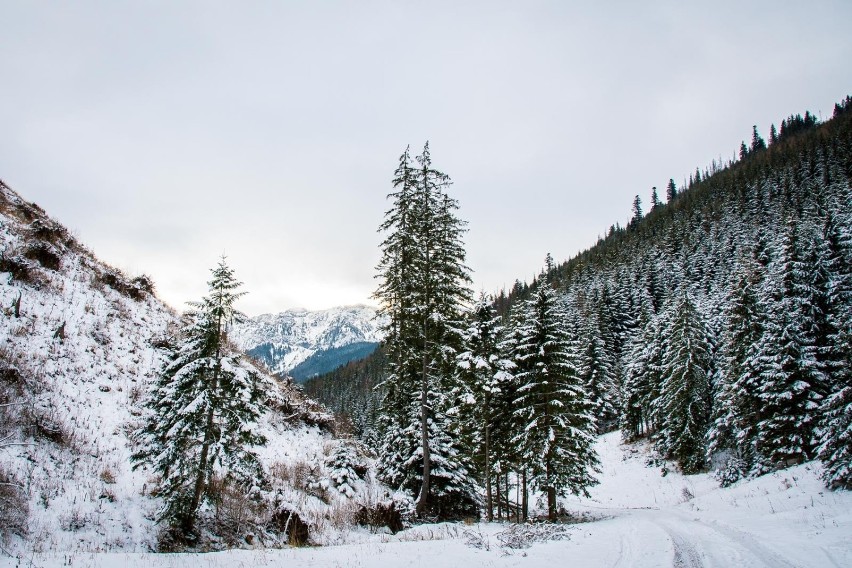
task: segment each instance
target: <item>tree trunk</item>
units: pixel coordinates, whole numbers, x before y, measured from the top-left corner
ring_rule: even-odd
[[[522,497],[522,514],[523,520],[525,523],[528,519],[529,507],[528,498],[527,473],[526,469],[524,469],[522,475],[523,494]]]
[[[185,531],[189,532],[193,529],[197,511],[200,505],[202,497],[206,491],[208,483],[207,476],[209,449],[213,442],[215,398],[218,390],[219,361],[221,353],[222,333],[222,318],[220,314],[217,320],[216,353],[216,364],[213,369],[213,374],[208,394],[209,398],[209,407],[206,419],[206,425],[199,463],[198,471],[190,507],[184,522]]]
[[[213,404],[211,404],[206,417],[206,425],[204,439],[199,460],[199,465],[192,499],[189,510],[184,521],[184,527],[187,532],[191,532],[194,526],[195,518],[203,495],[206,491],[207,485],[207,477],[209,449],[213,441],[214,411]],[[218,376],[217,369],[214,369],[213,384],[213,391],[217,388]]]
[[[521,518],[520,495],[520,489],[521,489],[519,481],[519,476],[516,470],[516,497],[515,518],[515,522],[520,524]]]
[[[425,254],[425,288],[424,292],[425,314],[423,321],[423,352],[421,386],[421,435],[423,466],[422,484],[415,511],[418,516],[422,516],[428,508],[430,498],[431,470],[431,459],[429,443],[428,420],[428,378],[429,356],[429,319],[431,312],[430,282],[431,274],[430,249],[431,244],[429,232],[430,227],[427,223]],[[430,206],[427,199],[426,207]]]
[[[495,477],[496,491],[497,516],[498,520],[502,520],[502,504],[501,500],[500,479],[500,475],[499,473]]]
[[[493,522],[494,518],[493,511],[492,490],[491,483],[490,460],[490,425],[486,423],[485,430],[485,469],[486,491],[486,517],[488,522]]]

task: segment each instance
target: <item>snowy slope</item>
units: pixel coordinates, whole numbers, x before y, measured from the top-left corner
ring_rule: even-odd
[[[818,478],[819,466],[814,462],[721,489],[707,474],[684,476],[670,470],[664,477],[660,467],[646,467],[649,455],[644,445],[621,445],[619,432],[601,436],[596,447],[602,459],[603,472],[600,485],[593,489],[591,498],[568,498],[561,503],[570,511],[588,513],[599,520],[567,527],[568,540],[532,543],[528,548],[510,548],[500,544],[510,526],[502,523],[421,525],[394,535],[359,531],[342,534],[338,544],[323,547],[259,551],[232,551],[202,556],[133,554],[75,555],[71,563],[108,568],[160,566],[193,568],[200,560],[208,567],[249,566],[308,566],[368,568],[403,567],[441,568],[510,567],[548,568],[553,566],[600,567],[829,567],[852,566],[852,494],[826,491]],[[40,565],[50,568],[67,565],[68,556],[49,554],[35,557]]]
[[[157,483],[150,471],[130,469],[131,434],[142,422],[140,403],[163,360],[162,342],[177,331],[178,315],[151,293],[151,284],[144,278],[132,279],[102,263],[41,210],[0,183],[0,419],[0,538],[0,549],[47,551],[149,551],[155,548],[159,529],[152,520],[160,502],[150,494]],[[270,443],[259,451],[272,484],[265,496],[300,513],[318,531],[328,524],[330,512],[349,505],[328,485],[329,471],[324,460],[340,443],[328,430],[332,418],[285,381],[277,381],[276,409],[269,411],[259,427]],[[357,491],[376,490],[364,482],[353,482]]]
[[[241,348],[263,362],[276,374],[286,374],[313,355],[360,343],[378,344],[382,339],[380,321],[376,319],[376,310],[367,305],[334,308],[320,311],[289,310],[276,314],[265,314],[252,318],[234,330],[233,339]]]

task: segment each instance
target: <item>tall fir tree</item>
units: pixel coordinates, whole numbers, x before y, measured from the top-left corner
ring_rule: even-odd
[[[767,471],[802,462],[813,457],[814,435],[817,417],[814,387],[822,381],[815,355],[812,312],[807,302],[812,295],[801,253],[797,226],[792,221],[784,235],[778,255],[771,265],[769,310],[765,328],[757,347],[756,353],[761,374],[758,395],[761,401],[760,419],[755,446],[761,460],[758,471]]]
[[[766,306],[760,303],[760,293],[763,277],[760,265],[747,256],[741,263],[734,284],[727,297],[725,317],[725,327],[722,333],[722,356],[720,384],[717,389],[713,407],[713,422],[709,435],[709,455],[730,451],[739,463],[735,466],[741,474],[751,468],[755,461],[754,443],[757,432],[761,402],[758,395],[761,379],[758,368],[754,365],[755,349],[762,335],[765,326],[764,317]]]
[[[623,438],[629,442],[654,433],[656,429],[656,410],[655,403],[659,396],[663,359],[662,334],[659,317],[646,312],[642,318],[645,323],[630,345],[628,352],[628,363],[625,368],[625,379],[621,396],[621,414],[620,423]]]
[[[416,495],[416,514],[445,517],[470,513],[476,506],[476,493],[450,431],[453,427],[449,418],[459,403],[451,397],[458,391],[455,384],[455,357],[460,346],[463,307],[468,298],[469,270],[464,264],[465,254],[462,239],[466,224],[455,215],[459,204],[445,193],[452,182],[447,175],[433,168],[428,143],[413,167],[407,151],[402,156],[394,178],[393,204],[379,230],[388,234],[382,244],[382,258],[378,267],[379,287],[375,294],[388,318],[386,344],[390,358],[390,374],[384,382],[386,394],[382,407],[382,442],[380,476],[392,485]]]
[[[833,211],[829,211],[823,226],[824,263],[830,275],[826,299],[827,305],[825,331],[828,339],[820,354],[823,370],[827,374],[826,381],[829,392],[820,409],[820,444],[818,448],[818,456],[824,465],[823,479],[829,487],[836,488],[852,489],[852,231],[848,225],[843,224]]]
[[[593,447],[596,426],[593,415],[594,407],[577,372],[577,355],[575,341],[568,326],[571,320],[563,299],[541,278],[530,298],[520,306],[519,326],[513,355],[518,386],[515,414],[521,421],[522,427],[516,432],[515,439],[525,463],[529,465],[532,484],[547,495],[549,519],[555,520],[557,510],[556,498],[568,493],[588,495],[587,487],[597,483],[592,473],[599,470],[599,462]]]
[[[673,179],[670,178],[666,188],[666,197],[667,203],[670,203],[677,197],[678,193],[676,185]]]
[[[208,295],[199,302],[189,304],[193,309],[184,316],[187,323],[181,334],[181,343],[173,352],[168,363],[162,370],[155,388],[147,397],[145,403],[149,415],[145,425],[135,436],[140,448],[132,456],[135,468],[148,464],[163,478],[159,492],[164,502],[159,519],[181,528],[188,537],[193,534],[200,508],[211,498],[210,488],[214,475],[223,475],[226,481],[248,488],[262,483],[265,474],[254,448],[267,442],[257,430],[257,422],[266,410],[265,403],[272,395],[273,386],[267,377],[242,359],[240,353],[229,345],[227,337],[231,326],[245,317],[233,306],[243,293],[236,291],[241,284],[223,258],[212,272]]]
[[[709,377],[712,366],[709,334],[702,317],[689,293],[683,292],[672,304],[665,320],[670,324],[663,330],[663,362],[660,395],[657,404],[661,417],[660,428],[656,435],[657,447],[667,458],[674,459],[684,473],[695,473],[704,467],[706,450],[704,441],[710,413],[710,394]]]
[[[616,375],[616,367],[611,353],[607,351],[605,342],[601,336],[600,327],[596,319],[589,318],[583,327],[583,342],[585,346],[580,357],[578,372],[588,395],[593,403],[598,432],[604,432],[608,431],[616,426],[619,406],[618,379]]]

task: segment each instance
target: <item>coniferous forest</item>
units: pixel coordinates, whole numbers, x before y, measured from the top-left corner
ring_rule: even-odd
[[[625,440],[649,439],[660,458],[673,460],[684,474],[712,470],[722,485],[817,458],[824,464],[823,480],[829,488],[852,488],[852,99],[846,97],[823,124],[810,113],[788,117],[764,139],[755,127],[751,141],[741,143],[737,159],[696,170],[680,188],[670,179],[663,202],[653,187],[647,212],[637,195],[627,226],[614,225],[596,245],[564,263],[556,264],[548,253],[540,276],[490,297],[470,298],[463,245],[464,223],[458,216],[449,176],[433,167],[428,146],[413,160],[407,150],[400,158],[384,223],[378,298],[388,319],[386,340],[379,354],[308,382],[305,389],[337,411],[345,409],[355,432],[378,451],[381,480],[412,495],[422,516],[462,517],[482,503],[488,517],[526,518],[530,490],[545,493],[551,519],[556,513],[556,495],[582,494],[594,484],[598,463],[590,442],[596,434],[619,428]]]

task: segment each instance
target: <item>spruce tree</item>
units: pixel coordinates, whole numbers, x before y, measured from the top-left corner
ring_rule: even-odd
[[[640,222],[643,216],[643,213],[641,205],[641,199],[639,195],[635,195],[631,211],[632,211],[631,218],[629,226],[634,227]]]
[[[668,458],[676,460],[681,470],[687,473],[695,473],[705,466],[705,451],[704,438],[707,431],[710,409],[709,375],[711,368],[710,342],[706,326],[689,293],[683,292],[670,308],[667,320],[671,324],[664,329],[662,381],[660,394],[657,405],[661,418],[660,430],[656,436],[658,449]]]
[[[825,264],[830,274],[830,284],[826,296],[827,302],[825,330],[828,341],[819,355],[826,375],[829,393],[821,405],[820,444],[817,455],[824,465],[823,479],[829,487],[852,489],[852,230],[840,223],[834,212],[828,212],[823,228]]]
[[[155,388],[144,401],[150,415],[146,424],[135,436],[141,447],[133,456],[134,468],[149,464],[162,478],[159,493],[164,502],[158,518],[182,529],[187,536],[191,536],[202,505],[211,499],[210,488],[213,475],[223,475],[226,481],[247,488],[261,483],[264,477],[261,464],[253,448],[267,442],[256,430],[257,422],[265,411],[265,404],[273,388],[268,378],[242,359],[240,353],[229,345],[227,337],[231,326],[245,318],[233,305],[244,293],[236,292],[241,284],[223,258],[212,272],[208,294],[199,302],[190,303],[192,310],[185,315],[186,324],[181,333],[181,341],[162,370]]]
[[[678,194],[676,185],[673,179],[670,179],[667,185],[666,190],[666,197],[667,203],[671,203]]]
[[[754,152],[766,149],[766,144],[762,137],[758,133],[756,125],[753,128],[753,134],[750,148],[750,152]]]
[[[656,187],[652,187],[651,202],[651,209],[652,211],[656,209],[662,205],[659,199]]]
[[[606,348],[606,344],[602,338],[599,325],[595,319],[589,318],[586,323],[583,335],[584,348],[580,358],[578,371],[587,393],[594,405],[594,411],[598,432],[607,432],[615,426],[618,414],[617,409],[619,405],[618,388],[618,378],[615,372],[616,367],[611,354]]]
[[[549,519],[555,520],[557,507],[555,499],[568,493],[588,495],[587,487],[598,483],[591,473],[598,470],[599,462],[593,447],[595,429],[594,404],[590,401],[577,371],[577,357],[575,341],[569,328],[570,317],[564,302],[547,283],[540,279],[530,298],[521,305],[513,360],[517,366],[516,373],[518,387],[515,414],[521,421],[521,427],[514,437],[525,463],[529,465],[532,484],[547,495]]]
[[[822,414],[822,423],[821,432],[822,442],[818,448],[818,457],[823,462],[824,468],[822,476],[827,485],[832,488],[852,489],[852,329],[846,327],[836,339],[838,345],[845,353],[845,365],[835,374],[836,389],[824,402],[821,408]]]
[[[779,254],[772,264],[770,306],[765,328],[756,350],[757,360],[761,375],[758,393],[761,402],[760,419],[756,441],[756,449],[762,461],[757,471],[765,471],[785,467],[813,458],[814,436],[817,418],[815,394],[812,389],[823,380],[815,356],[815,348],[812,335],[813,321],[808,304],[811,292],[807,284],[807,271],[802,261],[797,227],[792,222],[785,233]]]
[[[757,432],[761,402],[758,395],[761,379],[758,368],[754,365],[755,349],[765,328],[764,315],[767,306],[761,304],[759,296],[763,277],[759,264],[748,258],[742,262],[726,302],[725,325],[722,335],[722,358],[720,383],[714,400],[713,421],[709,436],[709,454],[730,451],[741,464],[740,473],[747,471],[755,462],[754,442]]]
[[[456,357],[462,394],[459,407],[459,419],[463,424],[463,430],[480,478],[484,482],[486,493],[485,504],[487,520],[493,521],[493,501],[492,480],[494,472],[495,425],[501,418],[500,397],[506,393],[510,386],[514,364],[503,356],[500,341],[503,330],[500,318],[496,316],[491,299],[483,293],[469,314],[467,326],[464,333],[462,352]],[[498,438],[497,443],[504,442]]]
[[[390,374],[384,382],[386,393],[381,412],[382,445],[380,452],[380,476],[390,484],[415,494],[417,515],[449,516],[469,513],[476,502],[475,491],[451,434],[453,426],[447,415],[453,415],[459,403],[452,397],[458,390],[455,384],[455,359],[460,345],[462,310],[468,296],[469,271],[464,264],[465,252],[461,241],[466,226],[455,214],[459,204],[445,193],[452,182],[447,175],[433,168],[428,144],[416,159],[417,167],[412,166],[407,150],[402,156],[394,178],[393,204],[379,230],[388,234],[382,244],[382,258],[378,267],[381,283],[375,295],[388,318],[386,342],[390,360]]]
[[[625,369],[625,379],[621,397],[621,423],[622,435],[627,442],[655,433],[657,417],[655,405],[660,389],[663,358],[662,334],[659,318],[646,313],[643,317],[645,323],[630,345],[627,358],[628,362]]]

